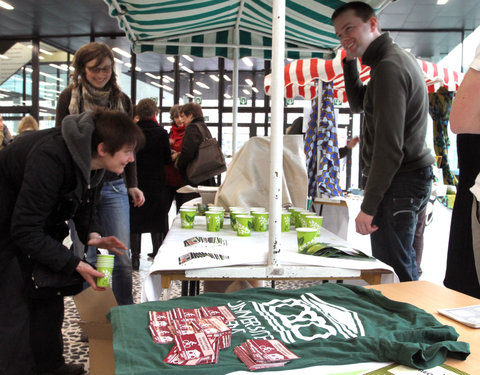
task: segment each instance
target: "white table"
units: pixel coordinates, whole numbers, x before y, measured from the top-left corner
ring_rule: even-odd
[[[288,232],[282,233],[280,248],[280,258],[281,266],[274,269],[266,268],[268,249],[268,232],[252,232],[250,237],[240,237],[232,230],[228,219],[225,219],[224,228],[219,232],[206,232],[205,216],[196,216],[194,229],[181,229],[180,219],[177,215],[145,279],[142,294],[142,301],[162,300],[163,291],[169,288],[172,280],[242,280],[247,279],[270,280],[317,280],[340,279],[362,279],[371,284],[379,284],[383,275],[392,275],[388,282],[393,280],[393,269],[379,260],[355,260],[317,257],[309,255],[299,254],[297,250],[297,237],[294,227]],[[212,244],[200,244],[186,247],[183,241],[193,237],[219,237],[227,241],[228,246],[220,246]],[[323,227],[319,241],[353,246],[324,228]],[[191,252],[211,254],[204,257],[194,259],[179,265],[179,257]],[[212,257],[224,257],[224,259],[216,259]]]

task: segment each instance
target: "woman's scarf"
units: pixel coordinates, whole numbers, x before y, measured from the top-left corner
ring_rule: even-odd
[[[78,114],[85,111],[92,111],[98,108],[105,109],[114,109],[126,112],[120,96],[115,100],[111,89],[111,85],[107,84],[103,89],[97,89],[88,83],[81,80],[79,86],[72,88],[72,92],[69,107],[69,114]]]
[[[177,152],[180,152],[181,150],[183,139],[185,134],[186,126],[180,127],[172,123],[171,129],[170,132],[170,139],[173,140],[173,144],[171,144],[171,149]]]

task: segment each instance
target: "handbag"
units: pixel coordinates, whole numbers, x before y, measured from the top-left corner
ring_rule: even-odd
[[[186,175],[189,182],[193,184],[197,184],[216,176],[226,171],[226,163],[220,146],[215,138],[211,137],[211,135],[206,133],[202,125],[194,123],[190,125],[197,125],[203,137],[203,141],[199,146],[198,151],[193,161],[187,166]]]

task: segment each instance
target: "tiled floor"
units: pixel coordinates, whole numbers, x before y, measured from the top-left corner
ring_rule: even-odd
[[[438,284],[442,284],[445,271],[451,215],[451,210],[443,206],[438,202],[434,202],[433,221],[426,227],[424,236],[425,246],[422,264],[423,274],[421,278]],[[80,328],[76,323],[79,318],[71,298],[66,298],[65,319],[63,332],[65,341],[65,359],[69,362],[83,363],[88,370],[88,345],[80,341]],[[147,255],[151,250],[151,242],[149,234],[142,237],[142,250],[140,268],[140,272],[134,272],[134,298],[136,303],[140,302],[141,283],[151,263]],[[348,241],[364,251],[370,251],[369,237],[355,233],[354,220],[359,208],[359,203],[354,201],[349,204],[349,216]],[[280,289],[303,287],[306,283],[299,282],[295,283],[277,283],[276,287]],[[170,296],[175,297],[180,295],[180,283],[176,282],[172,288]]]

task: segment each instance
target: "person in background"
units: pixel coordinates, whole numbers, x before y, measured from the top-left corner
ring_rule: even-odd
[[[115,109],[126,113],[132,118],[132,104],[129,97],[119,88],[114,70],[114,56],[109,46],[104,43],[91,42],[78,49],[73,58],[73,64],[72,83],[60,94],[56,111],[56,126],[61,126],[63,118],[69,114],[76,114],[97,109]],[[135,163],[128,163],[123,174],[107,173],[102,191],[98,209],[106,235],[114,235],[129,247],[130,242],[129,193],[133,201],[134,206],[141,206],[145,200],[143,192],[138,188]],[[115,257],[114,266],[112,288],[117,301],[121,305],[133,303],[132,284],[132,271],[131,260],[129,256]],[[90,248],[88,252],[87,260],[92,263],[96,263],[96,249]]]
[[[168,134],[157,122],[158,111],[156,102],[147,98],[139,101],[135,108],[135,114],[139,120],[137,124],[145,136],[146,141],[144,147],[137,154],[137,175],[139,188],[145,193],[146,202],[140,207],[131,206],[130,215],[132,266],[134,270],[139,270],[141,247],[141,233],[151,233],[153,251],[155,255],[163,240],[164,235],[168,230],[168,214],[169,206],[166,197],[165,165],[170,164],[172,160]]]
[[[356,1],[343,4],[332,15],[335,31],[346,53],[343,65],[347,98],[353,113],[364,112],[365,117],[361,151],[364,168],[362,172],[367,178],[361,210],[356,219],[356,231],[361,234],[370,234],[373,256],[392,266],[401,281],[418,280],[418,273],[413,243],[418,214],[424,209],[430,196],[433,176],[432,167],[434,159],[425,143],[428,112],[428,98],[422,72],[414,57],[394,43],[388,33],[381,33],[379,22],[373,9],[367,4]],[[371,79],[365,87],[360,79],[356,59],[361,57],[363,64],[371,67]]]
[[[34,117],[30,115],[29,115],[22,118],[18,127],[18,133],[14,140],[18,140],[21,137],[25,135],[39,130],[39,126],[38,123]]]
[[[205,186],[215,186],[216,184],[214,178],[208,178],[204,181],[198,184],[194,184],[189,181],[186,172],[188,166],[195,158],[198,152],[198,149],[204,138],[198,127],[202,127],[207,134],[211,136],[210,132],[204,121],[203,112],[201,107],[199,104],[190,102],[181,107],[180,112],[183,121],[186,127],[185,133],[182,144],[181,151],[176,161],[176,165],[184,181],[191,186],[196,186],[200,185]]]
[[[2,199],[2,208],[0,212],[0,305],[0,375],[75,375],[84,373],[83,365],[66,364],[63,355],[62,323],[64,314],[64,301],[55,288],[36,288],[32,279],[32,271],[35,265],[42,265],[55,273],[67,275],[78,272],[94,290],[101,290],[95,283],[95,278],[104,276],[82,260],[61,243],[68,234],[67,219],[74,220],[81,240],[90,245],[111,250],[121,256],[126,246],[114,236],[102,237],[103,231],[95,213],[95,200],[99,193],[105,169],[120,175],[126,165],[134,161],[134,149],[142,144],[144,136],[127,115],[118,111],[103,111],[65,117],[62,128],[41,130],[19,139],[0,151],[0,195]]]
[[[0,149],[1,149],[8,145],[12,140],[11,134],[10,134],[9,130],[5,124],[4,124],[2,115],[0,115]]]
[[[452,105],[450,119],[451,129],[457,134],[457,146],[459,173],[456,197],[452,213],[447,260],[447,265],[444,283],[447,287],[480,299],[480,210],[479,206],[480,198],[480,65],[480,44],[476,50],[475,56],[457,92]]]

